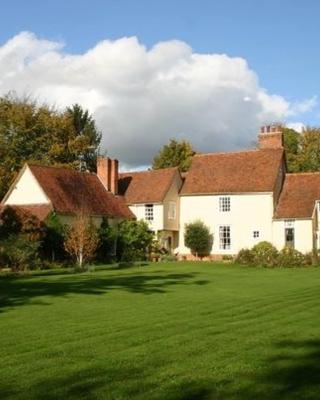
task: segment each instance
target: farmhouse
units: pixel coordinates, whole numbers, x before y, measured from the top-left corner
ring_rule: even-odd
[[[193,157],[191,168],[183,178],[177,168],[124,173],[118,172],[118,161],[107,158],[99,158],[97,164],[97,174],[62,168],[25,165],[2,202],[2,206],[9,205],[19,206],[43,219],[53,210],[65,223],[71,223],[74,216],[81,212],[87,213],[98,225],[105,217],[114,225],[124,219],[136,218],[145,220],[165,248],[185,258],[193,258],[184,242],[185,224],[197,220],[202,220],[210,229],[213,236],[212,258],[235,254],[242,248],[249,248],[259,242],[265,240],[274,244],[279,250],[286,246],[291,246],[304,253],[320,247],[319,234],[320,173],[287,174],[282,132],[280,126],[267,126],[261,128],[258,138],[258,149],[225,153],[198,154]]]

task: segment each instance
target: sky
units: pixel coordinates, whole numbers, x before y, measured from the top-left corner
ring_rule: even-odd
[[[47,2],[38,0],[13,0],[1,3],[0,26],[0,96],[12,90],[19,95],[28,93],[59,108],[78,102],[91,111],[103,133],[103,145],[111,156],[117,157],[130,168],[149,164],[155,152],[172,137],[189,139],[199,151],[223,151],[249,147],[255,139],[258,127],[263,124],[279,121],[298,128],[303,124],[320,125],[319,92],[320,53],[319,49],[320,27],[318,23],[320,4],[319,0],[272,0],[266,1],[240,0],[182,1],[76,0]]]

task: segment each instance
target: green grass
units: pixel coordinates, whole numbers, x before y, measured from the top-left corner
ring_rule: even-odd
[[[169,263],[122,269],[113,268],[82,274],[42,273],[24,277],[0,277],[0,399],[42,400],[73,399],[163,399],[168,400],[241,399],[245,400],[288,399],[316,400],[320,398],[320,269],[273,269],[251,268],[205,263]]]

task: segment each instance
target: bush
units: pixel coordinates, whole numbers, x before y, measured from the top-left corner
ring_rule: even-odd
[[[278,261],[279,254],[276,248],[270,243],[266,241],[262,241],[257,244],[252,248],[253,260],[254,264],[257,265],[268,267],[272,267],[277,265]]]
[[[252,251],[253,250],[247,249],[246,248],[240,250],[235,259],[235,262],[242,265],[253,265],[254,263],[254,255]]]
[[[296,267],[306,265],[307,259],[302,253],[290,247],[285,247],[280,251],[277,264],[280,267]]]
[[[36,241],[31,241],[23,235],[12,235],[7,239],[3,240],[0,245],[0,258],[6,267],[10,268],[14,271],[23,271],[37,269],[41,267],[41,263],[39,255],[40,242]]]
[[[161,256],[161,261],[164,262],[173,262],[177,261],[177,257],[174,255],[169,254],[165,254]]]
[[[149,226],[145,221],[141,220],[140,221],[134,220],[127,220],[122,222],[119,226],[118,247],[118,258],[122,261],[142,261],[146,260],[151,247],[154,240],[154,234],[149,230]]]
[[[102,222],[98,230],[99,244],[97,251],[97,259],[102,262],[110,262],[115,259],[118,237],[118,229],[111,226],[106,218],[103,218]]]
[[[185,244],[191,251],[194,255],[202,257],[210,254],[212,248],[213,240],[212,234],[210,234],[209,228],[201,221],[196,221],[185,225]]]

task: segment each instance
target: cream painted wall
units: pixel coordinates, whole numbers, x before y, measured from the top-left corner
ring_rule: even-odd
[[[150,229],[153,231],[163,230],[163,224],[164,216],[163,205],[161,204],[154,204],[153,207],[153,212],[154,220],[152,221],[146,221],[149,225]],[[143,219],[141,220],[145,220],[145,204],[139,204],[135,205],[130,205],[129,207],[130,209],[134,214],[138,220]]]
[[[313,248],[313,230],[312,219],[298,219],[292,220],[294,225],[295,233],[295,249],[303,253],[311,252]],[[273,220],[273,243],[279,251],[285,246],[285,220]]]
[[[222,195],[180,196],[180,231],[179,246],[178,250],[180,254],[190,254],[190,250],[184,246],[184,238],[185,224],[197,220],[202,220],[209,228],[214,237],[212,254],[236,254],[241,248],[250,247],[263,240],[272,241],[273,197],[271,193],[256,194],[235,194],[229,195],[231,202],[231,208],[230,212],[219,212],[219,199]],[[219,225],[230,225],[231,231],[231,250],[221,250],[219,247]],[[256,239],[253,238],[253,231],[257,229],[260,233],[260,237]]]
[[[47,204],[50,202],[27,165],[26,167],[12,191],[4,203],[14,205],[39,204]]]
[[[179,229],[180,200],[179,196],[179,192],[182,184],[182,180],[179,172],[177,172],[172,184],[166,195],[163,203],[164,209],[164,227],[163,229],[171,231],[178,231]],[[169,219],[169,212],[170,202],[175,203],[176,207],[176,215],[175,219]]]

